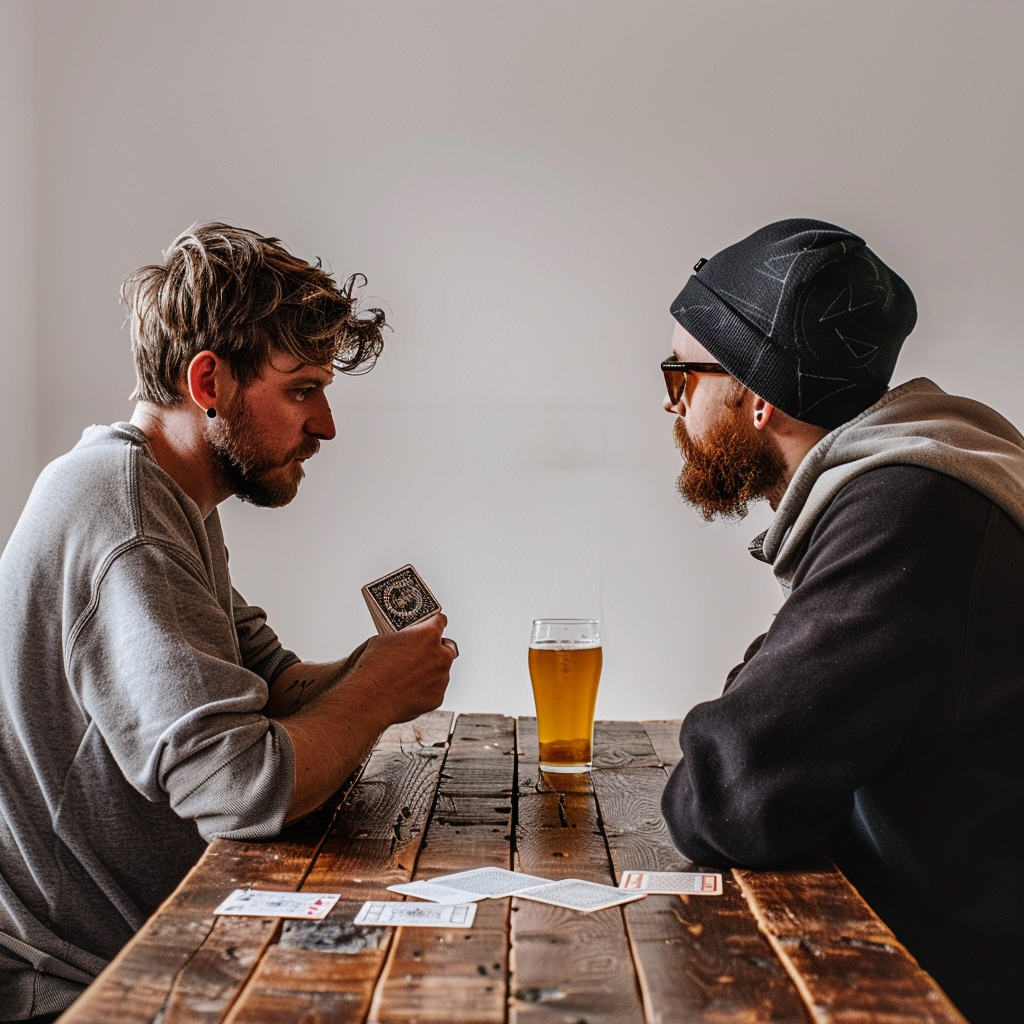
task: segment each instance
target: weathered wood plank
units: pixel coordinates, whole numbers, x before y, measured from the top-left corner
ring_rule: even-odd
[[[442,748],[447,746],[454,716],[452,712],[444,710],[435,710],[410,721],[391,726],[383,733],[373,749],[377,751],[402,751],[407,749],[418,749],[432,746]]]
[[[651,896],[623,908],[648,1021],[741,1020],[750,1024],[806,1024],[806,1015],[797,992],[751,916],[738,885],[724,872],[724,894],[719,897]],[[616,878],[625,870],[693,870],[693,864],[673,846],[660,811],[660,799],[668,775],[663,767],[649,767],[654,749],[645,731],[644,742],[633,735],[624,744],[623,731],[610,738],[616,749],[614,769],[594,769],[594,787]],[[636,762],[621,760],[622,750],[636,751]]]
[[[612,771],[595,771],[593,781],[605,834],[611,853],[617,880],[624,870],[693,871],[693,863],[672,844],[660,807],[660,799],[668,776],[662,768],[622,768]]]
[[[682,754],[679,744],[679,736],[682,720],[677,718],[670,720],[652,720],[642,722],[654,750],[664,767],[670,770],[681,760]]]
[[[143,1024],[160,1015],[168,1024],[185,1011],[192,991],[218,1005],[194,1020],[219,1020],[263,949],[272,939],[278,925],[277,919],[216,919],[212,911],[231,890],[251,884],[254,888],[278,890],[296,889],[307,872],[316,849],[334,817],[335,807],[326,807],[284,832],[274,843],[213,842],[179,887],[65,1015],[66,1024]]]
[[[657,768],[661,766],[661,762],[653,749],[649,738],[642,724],[638,722],[620,721],[596,721],[594,731],[594,768],[612,768],[628,765],[634,768],[645,767]]]
[[[365,899],[387,898],[386,885],[409,879],[428,818],[447,745],[451,715],[436,713],[386,731],[336,819],[301,887],[308,891],[340,892],[343,898],[324,922],[301,922],[303,942],[295,941],[299,931],[288,925],[289,942],[270,945],[232,1006],[228,1021],[239,1022],[295,1021],[310,1013],[339,1021],[364,1021],[375,980],[386,953],[390,935],[349,927]]]
[[[590,1024],[642,1024],[644,1015],[620,907],[585,915],[530,901],[513,899],[509,1019],[512,1024],[541,1024],[586,1021]],[[541,775],[537,769],[536,727],[533,719],[520,719],[518,733],[519,755],[519,785],[516,862],[521,870],[553,879],[577,877],[612,885],[614,881],[588,775]]]
[[[278,919],[214,919],[212,911],[230,890],[250,884],[255,888],[285,890],[299,887],[319,845],[356,780],[357,772],[321,810],[286,830],[274,843],[243,843],[220,840],[213,842],[180,886],[67,1013],[64,1020],[75,1023],[142,1024],[159,1016],[164,1024],[178,1020],[219,1021],[263,950],[273,940],[278,928]],[[422,736],[429,743],[446,742],[452,714],[439,711],[386,731],[377,747],[396,750]]]
[[[441,929],[399,929],[373,1000],[370,1020],[384,1024],[404,1022],[471,1022],[475,1024],[503,1024],[506,1014],[510,899],[479,901],[473,928],[466,932]],[[515,774],[515,721],[502,715],[462,715],[457,721],[438,791],[435,807],[417,864],[415,879],[428,879],[438,874],[484,866],[511,867],[511,795]]]
[[[797,986],[815,1023],[825,1024],[966,1024],[961,1014],[832,863],[819,856],[792,870],[755,872],[737,869],[734,873],[760,925]]]

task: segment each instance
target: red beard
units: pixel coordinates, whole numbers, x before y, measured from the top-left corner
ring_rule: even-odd
[[[784,459],[776,441],[754,427],[747,417],[742,402],[727,400],[724,416],[699,439],[692,438],[686,431],[683,418],[677,418],[674,428],[675,442],[686,462],[676,484],[679,494],[708,522],[717,517],[742,520],[752,502],[774,496],[782,489],[786,468]]]

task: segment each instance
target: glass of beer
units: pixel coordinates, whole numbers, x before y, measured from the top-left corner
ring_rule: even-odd
[[[529,669],[536,704],[540,768],[547,772],[572,773],[591,771],[592,766],[594,712],[602,665],[602,654],[599,621],[586,619],[541,619],[534,620],[529,651]]]

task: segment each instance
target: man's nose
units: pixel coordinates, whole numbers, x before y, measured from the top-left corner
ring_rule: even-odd
[[[663,400],[663,409],[668,413],[679,416],[684,416],[685,412],[682,406],[682,395],[679,400],[673,404],[670,396],[666,393]]]
[[[332,440],[336,435],[336,429],[331,408],[327,400],[324,396],[314,415],[306,423],[307,432],[321,440]]]

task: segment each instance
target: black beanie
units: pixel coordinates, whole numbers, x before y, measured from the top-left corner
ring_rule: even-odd
[[[852,233],[829,223],[806,219],[790,219],[771,224],[699,264],[670,308],[673,316],[733,376],[759,396],[795,418],[831,430],[867,409],[886,392],[902,343],[916,323],[916,304],[910,288]]]

